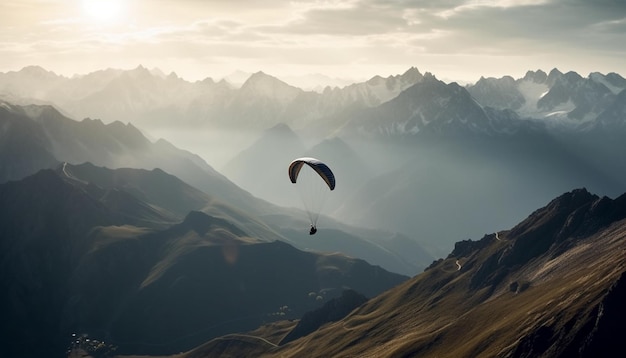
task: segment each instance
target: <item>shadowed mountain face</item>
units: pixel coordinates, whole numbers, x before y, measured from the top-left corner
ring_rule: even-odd
[[[316,126],[326,126],[334,137],[321,140],[307,151],[337,169],[337,188],[325,207],[331,215],[352,225],[398,231],[415,238],[435,256],[445,255],[457,241],[466,237],[477,237],[495,229],[508,227],[522,220],[527,213],[556,195],[580,187],[611,197],[624,193],[626,178],[625,162],[618,156],[625,151],[624,128],[625,81],[617,75],[607,76],[592,74],[588,79],[572,73],[553,71],[549,75],[541,72],[528,74],[524,79],[483,79],[475,85],[462,87],[455,83],[446,84],[428,73],[396,95],[374,106],[353,106],[316,121]],[[254,168],[267,151],[256,142],[236,157],[239,167]],[[244,186],[256,195],[296,206],[297,202],[279,190],[269,191],[270,185]],[[282,167],[273,162],[258,178],[269,178],[270,173],[279,179],[284,176]],[[297,132],[299,136],[312,142],[314,129]],[[238,173],[230,172],[231,179],[239,180]],[[242,177],[251,178],[249,172]],[[266,181],[276,183],[276,179]]]
[[[63,306],[67,300],[68,280],[77,264],[90,245],[84,238],[89,230],[96,226],[120,225],[130,220],[110,211],[102,203],[87,195],[79,188],[68,183],[50,169],[23,180],[0,185],[0,288],[2,292],[0,303],[3,319],[0,323],[1,341],[0,356],[59,356],[64,350],[68,333],[58,329],[64,318]]]
[[[49,168],[60,162],[79,164],[86,162],[111,168],[135,168],[150,169],[159,168],[178,177],[205,192],[229,204],[233,204],[246,210],[267,210],[268,204],[254,198],[216,171],[197,155],[181,150],[164,140],[150,142],[134,125],[115,122],[106,125],[99,120],[86,119],[78,122],[64,116],[51,106],[18,106],[3,102],[0,108],[0,121],[3,125],[1,135],[7,138],[19,138],[21,142],[11,139],[5,144],[8,148],[0,157],[0,177],[5,180],[18,179],[33,174],[40,169]]]
[[[344,286],[373,296],[403,281],[405,277],[389,273],[360,261],[340,256],[327,256],[302,252],[283,242],[261,243],[228,222],[199,213],[192,212],[182,223],[167,230],[135,238],[103,244],[84,257],[76,272],[72,296],[80,298],[76,305],[70,304],[65,308],[83,320],[69,324],[75,330],[79,328],[87,332],[107,332],[106,339],[118,345],[120,350],[129,353],[172,353],[191,348],[209,338],[233,332],[252,329],[265,322],[283,318],[296,318],[321,304],[315,298],[320,294],[324,301],[336,296]],[[104,230],[97,233],[99,240],[111,241]],[[116,268],[112,271],[100,269],[111,265]],[[104,308],[118,301],[109,312]]]
[[[305,146],[294,132],[287,125],[281,124],[266,130],[262,136],[245,150],[239,153],[222,168],[222,173],[234,180],[236,184],[262,198],[284,206],[295,206],[294,204],[300,204],[297,193],[290,185],[287,175],[287,167],[292,160],[302,156],[305,152]]]
[[[209,214],[194,210],[182,217],[183,208],[200,206],[206,195],[160,170],[121,169],[114,171],[86,164],[80,166],[62,165],[56,170],[43,170],[22,180],[0,184],[0,287],[0,314],[4,317],[0,324],[0,356],[21,357],[60,357],[68,346],[71,333],[87,334],[117,346],[119,352],[168,354],[188,349],[217,335],[253,329],[262,323],[282,318],[297,318],[336,296],[347,286],[371,297],[406,280],[406,276],[391,273],[363,261],[338,254],[319,254],[301,251],[276,239],[281,237],[261,224],[251,226],[244,224],[255,220],[242,214],[235,221],[225,206],[212,207]],[[163,184],[170,192],[162,191]]]
[[[396,151],[401,157],[403,150],[409,153],[404,164],[392,171],[369,180],[359,191],[336,210],[335,215],[351,224],[377,227],[394,228],[399,231],[411,233],[427,244],[427,248],[438,255],[445,255],[457,240],[467,237],[478,236],[516,223],[540,204],[570,188],[587,187],[600,191],[615,191],[622,185],[598,170],[591,162],[574,154],[558,140],[539,133],[501,138],[466,138],[434,137],[410,144]]]
[[[306,213],[297,210],[281,208],[253,196],[217,172],[199,157],[177,148],[163,140],[152,143],[135,127],[117,122],[106,125],[97,120],[74,121],[62,115],[51,106],[20,106],[3,103],[0,107],[0,122],[4,123],[2,133],[6,152],[0,153],[0,176],[7,180],[23,178],[39,169],[53,167],[60,162],[67,162],[62,167],[80,180],[94,183],[105,188],[120,187],[126,194],[108,189],[106,199],[110,206],[122,212],[132,201],[127,194],[132,194],[141,201],[150,196],[150,203],[159,207],[170,222],[181,219],[190,210],[204,209],[217,215],[228,215],[230,219],[241,221],[249,232],[261,237],[279,237],[303,249],[312,248],[308,235],[299,235],[307,232]],[[422,270],[433,258],[416,241],[405,236],[378,230],[362,230],[356,234],[356,229],[326,218],[327,227],[341,231],[318,234],[325,240],[313,243],[315,249],[331,252],[340,251],[350,256],[362,258],[396,272],[411,275]],[[256,183],[262,184],[268,179],[273,180],[276,191],[283,182],[283,192],[290,192],[292,197],[299,197],[287,179],[285,163],[275,161],[265,169],[253,165],[242,167]],[[86,161],[111,168],[140,168],[155,170],[162,175],[146,177],[145,173],[126,169],[111,173],[107,169],[75,164]],[[281,166],[280,179],[271,177],[270,168],[275,168],[274,164]],[[189,184],[182,188],[181,181],[165,174],[172,174]],[[274,129],[279,132],[290,130],[285,126]],[[255,175],[254,168],[269,176]],[[342,240],[332,240],[336,232]]]
[[[43,168],[50,168],[56,166],[58,162],[50,148],[50,144],[43,130],[35,123],[23,120],[24,115],[21,113],[16,113],[11,106],[0,102],[0,164],[0,182],[4,182],[21,178],[25,175],[33,173]]]
[[[626,195],[615,199],[601,198],[582,189],[563,194],[511,229],[485,236],[480,241],[459,241],[448,257],[435,262],[422,274],[370,300],[339,321],[323,326],[313,333],[281,346],[272,346],[257,341],[256,350],[263,346],[266,357],[296,357],[304,354],[313,357],[343,356],[486,357],[591,357],[610,356],[621,350],[621,323],[626,317],[623,303],[626,298]],[[273,337],[268,331],[256,330],[257,334]],[[283,338],[294,328],[280,331]],[[270,338],[271,343],[278,344],[280,337]],[[185,356],[193,357],[194,351]],[[215,356],[207,352],[205,357]]]

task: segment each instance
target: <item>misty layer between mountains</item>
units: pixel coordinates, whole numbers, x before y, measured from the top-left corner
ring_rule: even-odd
[[[522,78],[484,78],[469,86],[442,82],[430,73],[423,74],[414,67],[400,75],[384,78],[377,76],[365,82],[313,92],[300,89],[262,72],[255,73],[239,87],[209,80],[191,83],[176,77],[155,74],[141,66],[131,71],[104,71],[69,80],[36,67],[0,75],[1,87],[15,96],[37,93],[36,101],[51,101],[74,118],[100,118],[106,123],[114,121],[131,122],[151,139],[164,138],[179,147],[199,155],[213,168],[256,197],[287,207],[301,208],[302,204],[287,177],[286,167],[293,158],[312,155],[327,163],[337,175],[337,188],[329,197],[319,223],[323,227],[324,215],[353,225],[386,229],[409,235],[429,249],[434,256],[444,256],[456,241],[483,235],[512,225],[555,196],[582,186],[600,195],[617,196],[625,189],[626,166],[618,153],[623,152],[624,114],[626,80],[618,74],[593,73],[585,78],[574,72],[530,71]],[[32,91],[28,86],[36,80],[38,91]]]

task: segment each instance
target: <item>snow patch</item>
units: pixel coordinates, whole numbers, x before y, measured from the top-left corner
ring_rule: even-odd
[[[524,98],[525,102],[523,106],[517,111],[521,116],[531,117],[535,116],[540,113],[539,109],[537,108],[537,104],[539,100],[549,92],[549,88],[546,84],[542,84],[527,80],[523,80],[518,84],[518,89]]]

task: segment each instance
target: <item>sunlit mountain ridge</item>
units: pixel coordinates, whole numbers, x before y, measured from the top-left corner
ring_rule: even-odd
[[[594,195],[580,188],[557,197],[513,227],[475,240],[460,241],[446,258],[436,261],[423,273],[365,302],[345,317],[326,324],[310,334],[290,342],[280,343],[295,328],[281,324],[268,325],[243,335],[250,338],[244,341],[237,335],[229,335],[215,339],[186,353],[182,357],[216,357],[222,355],[244,356],[250,354],[262,357],[296,357],[305,354],[311,357],[346,356],[389,357],[393,356],[412,357],[587,357],[610,356],[621,349],[621,321],[626,315],[622,302],[626,296],[624,243],[626,239],[626,197],[622,195],[614,200]]]

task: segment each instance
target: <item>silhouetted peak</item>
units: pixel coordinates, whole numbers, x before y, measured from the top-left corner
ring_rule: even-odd
[[[583,201],[585,202],[590,200],[594,200],[598,198],[597,195],[592,194],[585,188],[579,188],[563,194],[552,201],[557,203],[564,202],[570,202],[574,201],[575,203]]]
[[[606,74],[605,78],[609,83],[615,86],[622,88],[626,87],[626,79],[620,75],[614,72],[613,72]]]
[[[535,211],[525,220],[512,229],[513,236],[526,232],[530,230],[539,228],[555,220],[559,221],[552,224],[553,225],[562,224],[562,221],[571,213],[583,205],[590,204],[599,198],[597,196],[590,193],[584,188],[565,193],[554,199],[546,206]]]
[[[476,288],[497,284],[507,270],[527,263],[543,255],[550,255],[555,256],[571,247],[581,240],[595,234],[612,223],[626,217],[626,195],[615,200],[589,193],[584,187],[565,193],[551,201],[548,205],[535,211],[525,220],[506,233],[507,247],[500,247],[495,251],[487,251],[484,260],[472,280],[471,287]],[[456,243],[454,249],[448,258],[470,257],[483,250],[493,250],[495,240],[503,241],[495,234],[486,234],[480,241],[465,240]],[[432,266],[437,266],[436,261]]]
[[[401,77],[408,80],[412,81],[416,81],[422,78],[423,76],[420,72],[416,67],[411,67],[404,73],[403,73]]]
[[[148,73],[150,72],[147,68],[140,64],[132,71],[141,72],[148,72]]]
[[[492,77],[488,77],[486,78],[481,76],[480,80],[476,83],[477,85],[480,83],[486,83],[493,84],[504,83],[508,85],[514,85],[515,81],[513,77],[509,75],[506,75],[499,78]]]
[[[131,123],[130,122],[124,123],[120,121],[116,120],[106,125],[110,128],[116,131],[126,131],[133,134],[143,137],[143,135],[141,131]]]
[[[274,133],[284,134],[289,133],[289,134],[294,133],[292,129],[287,124],[283,123],[278,123],[272,127],[267,130],[267,132]]]
[[[18,113],[21,115],[25,115],[31,119],[39,123],[46,121],[56,121],[65,118],[54,106],[46,104],[45,105],[33,104],[22,106],[17,106],[5,107],[14,113]]]
[[[144,147],[149,146],[150,142],[139,129],[130,123],[124,123],[120,121],[115,121],[108,124],[104,125],[109,131],[111,133],[115,136],[116,140],[135,148],[140,147]]]
[[[570,71],[566,73],[561,77],[565,80],[571,85],[583,79],[583,77],[576,72],[574,71]]]
[[[145,80],[152,79],[155,77],[150,70],[146,68],[142,65],[138,65],[136,68],[128,71],[123,72],[123,76],[134,80]]]
[[[536,83],[543,83],[547,80],[548,76],[549,75],[545,72],[541,70],[536,70],[538,71],[529,71],[525,74],[524,78],[525,80],[529,80]]]
[[[37,66],[33,65],[31,66],[27,66],[21,69],[20,73],[30,76],[38,78],[53,78],[58,76],[54,73],[55,72],[49,71],[40,66]]]
[[[277,78],[267,74],[262,71],[259,71],[254,73],[248,78],[244,84],[244,86],[256,83],[268,81],[281,81]]]
[[[198,83],[205,85],[215,85],[216,83],[211,77],[207,77],[201,80],[195,82]],[[227,82],[223,79],[219,81],[219,83],[223,82]]]
[[[263,135],[257,139],[256,144],[268,144],[275,145],[279,141],[283,141],[287,140],[292,141],[299,141],[298,135],[293,131],[289,125],[283,123],[279,123],[268,129],[264,131]]]
[[[275,77],[268,75],[261,71],[259,71],[250,76],[244,83],[241,88],[243,92],[259,94],[264,96],[271,95],[281,97],[288,93],[290,98],[293,93],[300,90],[286,83]]]
[[[557,79],[561,77],[563,74],[564,73],[560,72],[556,67],[549,72],[547,80],[548,84],[553,85]]]
[[[42,169],[36,173],[26,178],[21,181],[26,185],[36,185],[34,186],[44,185],[41,187],[49,188],[58,187],[58,185],[65,185],[60,175],[56,170],[48,169]]]
[[[455,243],[454,249],[448,256],[448,258],[455,257],[465,257],[470,255],[471,253],[481,249],[489,245],[495,235],[491,234],[489,235],[485,235],[482,239],[478,241],[469,240],[463,240]]]
[[[426,72],[424,75],[424,79],[426,80],[433,81],[438,81],[438,80],[435,75],[430,72]]]
[[[502,259],[503,263],[510,265],[520,264],[545,253],[555,245],[559,245],[566,241],[575,241],[580,237],[589,236],[616,219],[616,214],[608,215],[606,214],[614,210],[614,202],[607,198],[601,198],[588,192],[583,187],[564,194],[551,201],[548,205],[534,212],[525,220],[516,226],[508,233],[508,237],[515,242],[513,246]]]
[[[220,81],[215,84],[220,88],[227,89],[232,89],[234,88],[233,85],[226,80],[225,79],[221,79]],[[208,78],[203,81],[204,82],[205,82],[209,80],[214,83],[214,82],[212,79]]]
[[[378,75],[376,75],[367,81],[367,84],[372,85],[374,86],[382,83],[386,81],[385,80],[382,76]]]

